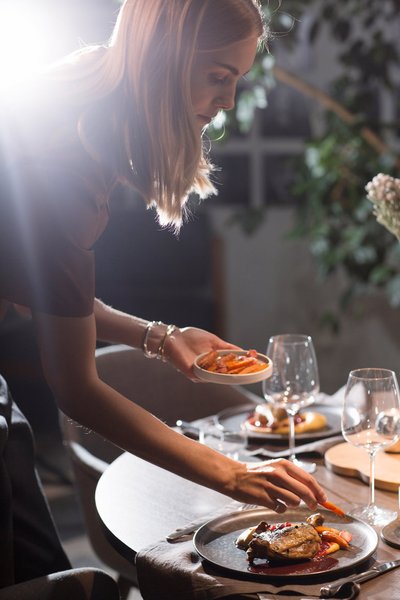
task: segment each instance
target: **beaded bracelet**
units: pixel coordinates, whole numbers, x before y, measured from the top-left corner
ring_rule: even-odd
[[[147,324],[142,344],[142,348],[144,355],[148,358],[157,358],[158,354],[158,350],[157,352],[153,352],[149,350],[148,345],[148,341],[149,335],[153,327],[157,325],[165,325],[160,321],[152,321]]]
[[[160,343],[159,347],[157,351],[156,357],[164,362],[166,361],[166,358],[164,354],[165,350],[165,344],[168,337],[172,335],[172,334],[177,328],[177,326],[176,326],[172,324],[168,325],[165,333]]]

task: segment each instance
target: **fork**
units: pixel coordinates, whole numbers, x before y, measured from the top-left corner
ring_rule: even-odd
[[[243,511],[248,510],[259,508],[259,506],[254,504],[250,504],[242,503],[238,508],[239,511]]]
[[[341,434],[335,436],[329,437],[300,445],[295,448],[296,454],[311,452],[316,452],[323,455],[328,448],[344,440]],[[278,452],[269,451],[262,447],[245,451],[246,456],[262,456],[266,458],[281,458],[289,456],[290,451],[286,449],[279,450]]]

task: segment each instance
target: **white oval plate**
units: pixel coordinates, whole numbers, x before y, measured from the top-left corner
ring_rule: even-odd
[[[271,377],[273,367],[272,362],[268,357],[260,353],[257,353],[257,359],[267,364],[268,366],[260,371],[244,374],[228,374],[211,372],[198,366],[198,361],[202,359],[209,352],[201,354],[197,357],[194,363],[193,370],[196,376],[201,380],[213,383],[232,385],[242,385],[256,383]],[[220,350],[217,354],[221,356],[232,353],[238,355],[243,355],[247,350]]]

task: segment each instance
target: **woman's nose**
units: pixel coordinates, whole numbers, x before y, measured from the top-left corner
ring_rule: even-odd
[[[218,109],[226,110],[230,110],[234,108],[235,104],[236,86],[232,86],[224,91],[224,93],[216,98],[215,103]]]

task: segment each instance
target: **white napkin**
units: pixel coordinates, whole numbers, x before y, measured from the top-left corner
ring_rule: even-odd
[[[346,386],[344,385],[336,391],[333,395],[329,395],[324,393],[319,393],[316,398],[317,403],[325,404],[331,406],[342,407],[344,399],[345,390]]]

